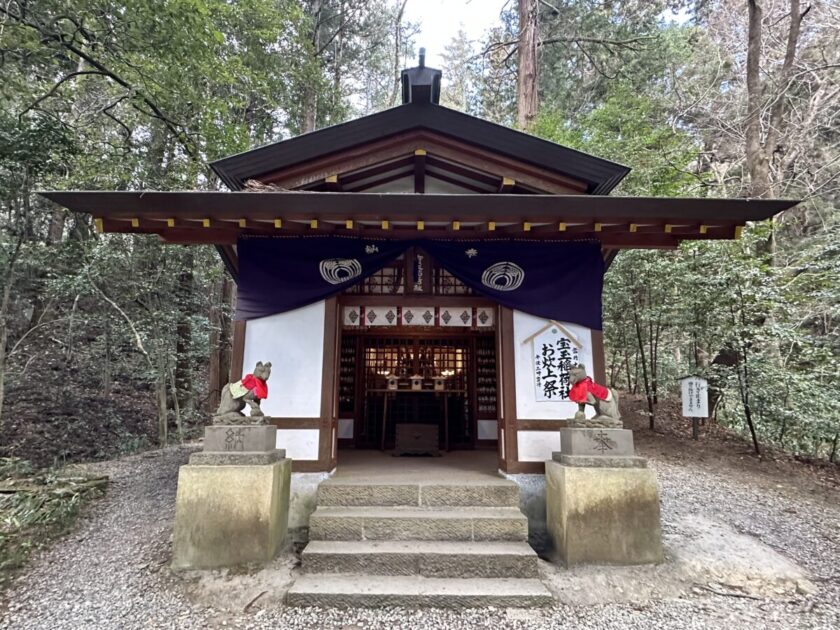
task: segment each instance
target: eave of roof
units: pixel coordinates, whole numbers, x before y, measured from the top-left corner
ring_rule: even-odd
[[[486,238],[490,237],[545,238],[588,238],[600,240],[605,249],[646,247],[675,248],[682,240],[736,238],[745,222],[766,219],[797,204],[796,200],[764,199],[652,198],[566,195],[338,193],[324,192],[130,192],[44,191],[42,195],[74,211],[92,213],[100,230],[108,232],[157,234],[168,242],[231,245],[242,235],[335,234],[392,238]]]
[[[211,166],[223,182],[232,190],[241,190],[246,181],[286,167],[307,162],[329,154],[416,129],[425,129],[534,165],[551,170],[586,183],[588,194],[606,195],[631,171],[628,167],[600,158],[497,124],[438,105],[427,103],[408,103],[374,114],[257,148],[212,162]]]
[[[215,218],[234,221],[243,218],[266,220],[281,217],[292,220],[314,218],[341,220],[352,218],[364,220],[400,219],[453,220],[485,220],[504,216],[515,218],[585,219],[590,221],[631,220],[638,219],[674,222],[688,220],[725,221],[740,222],[766,219],[797,204],[796,199],[619,197],[583,195],[439,194],[314,192],[270,191],[259,192],[169,191],[42,191],[41,195],[75,211],[89,213],[96,217],[128,219],[134,217],[158,218],[179,217],[196,219]]]

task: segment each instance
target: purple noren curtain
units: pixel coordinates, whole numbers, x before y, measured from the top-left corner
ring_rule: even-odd
[[[449,272],[477,293],[508,307],[541,317],[574,323],[593,329],[601,329],[601,296],[604,268],[600,243],[585,241],[467,240],[393,240],[330,236],[295,236],[291,237],[241,237],[238,243],[239,269],[236,318],[247,320],[292,310],[338,294],[382,268],[412,246],[420,247]]]

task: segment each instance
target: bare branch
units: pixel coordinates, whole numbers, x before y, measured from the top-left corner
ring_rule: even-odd
[[[73,72],[60,79],[50,90],[38,98],[19,113],[18,118],[21,119],[28,112],[35,108],[44,101],[55,94],[59,87],[68,81],[82,75],[95,75],[106,76],[103,72],[96,70],[85,70]]]

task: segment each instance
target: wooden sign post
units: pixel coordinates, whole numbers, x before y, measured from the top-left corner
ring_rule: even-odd
[[[681,379],[682,416],[692,418],[692,438],[697,441],[699,437],[699,418],[707,418],[709,414],[708,405],[708,385],[707,380],[697,376],[689,376]]]

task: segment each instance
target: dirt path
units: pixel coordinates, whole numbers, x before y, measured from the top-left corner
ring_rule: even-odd
[[[210,588],[196,589],[197,580],[172,576],[167,568],[178,468],[188,457],[188,449],[175,449],[93,465],[94,470],[112,475],[109,492],[83,518],[76,532],[36,558],[6,594],[0,627],[52,629],[75,628],[107,629],[216,627],[314,629],[371,628],[614,628],[828,628],[840,628],[840,494],[828,484],[817,483],[811,469],[742,459],[743,449],[722,445],[694,448],[675,437],[638,431],[639,451],[650,457],[660,479],[665,537],[713,536],[718,532],[733,531],[759,548],[763,544],[807,571],[818,590],[815,594],[787,590],[756,596],[720,585],[697,584],[685,594],[660,600],[654,587],[651,600],[610,604],[596,595],[589,606],[559,604],[546,611],[492,610],[462,611],[333,611],[285,609],[277,603],[290,566],[288,558],[279,560],[274,583],[246,576],[212,577]],[[620,577],[656,585],[658,567],[589,570],[587,580],[607,588]],[[203,589],[205,602],[197,606],[193,593]],[[217,592],[208,605],[205,595],[214,588]],[[258,595],[262,596],[244,612],[245,604]],[[562,569],[551,569],[567,580]]]

